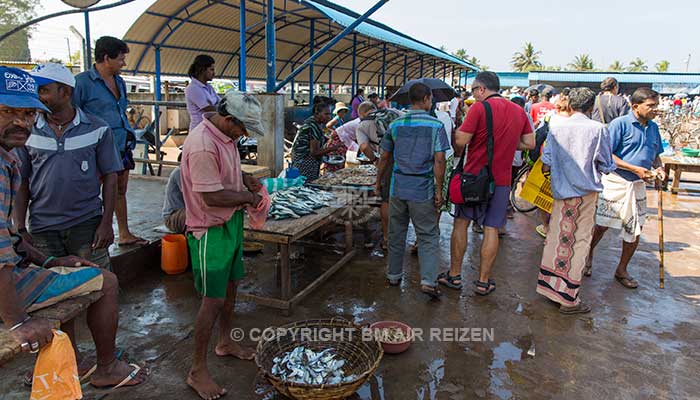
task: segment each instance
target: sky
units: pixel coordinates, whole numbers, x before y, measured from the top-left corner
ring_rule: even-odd
[[[529,41],[542,52],[541,61],[546,65],[567,66],[578,54],[590,54],[596,68],[605,68],[617,59],[626,65],[638,56],[646,61],[650,71],[659,60],[669,60],[671,72],[686,72],[686,59],[690,53],[689,72],[700,72],[700,35],[694,26],[685,24],[688,20],[687,16],[700,15],[700,2],[693,0],[660,1],[656,0],[588,0],[584,2],[552,0],[503,0],[481,1],[455,0],[389,0],[372,18],[406,34],[436,47],[446,46],[450,52],[462,48],[495,71],[510,71],[510,58]],[[33,58],[46,59],[53,57],[68,59],[67,37],[73,52],[80,46],[79,41],[67,28],[72,24],[84,35],[84,21],[81,13],[44,21],[38,25],[30,42]],[[122,37],[140,14],[152,4],[155,0],[137,0],[127,5],[91,14],[91,30],[93,39],[103,35]],[[377,0],[335,0],[336,3],[362,13],[371,7]],[[42,7],[39,16],[69,8],[59,0],[41,0]],[[108,4],[114,0],[103,0],[101,4]]]

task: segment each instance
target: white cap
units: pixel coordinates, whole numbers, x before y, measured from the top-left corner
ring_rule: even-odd
[[[230,89],[225,94],[222,100],[224,104],[226,112],[242,122],[245,126],[246,130],[257,135],[264,136],[264,129],[261,120],[262,108],[260,102],[251,94]]]
[[[38,65],[32,70],[31,74],[40,86],[55,82],[64,84],[74,88],[75,86],[75,78],[69,69],[61,64],[53,63],[47,63],[45,64]]]

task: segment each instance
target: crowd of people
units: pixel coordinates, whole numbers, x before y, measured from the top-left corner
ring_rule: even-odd
[[[483,234],[477,278],[473,282],[474,293],[485,297],[497,289],[492,274],[502,232],[511,213],[510,194],[516,169],[533,153],[540,155],[544,174],[550,178],[554,202],[551,213],[543,213],[545,243],[535,291],[556,303],[564,315],[591,311],[578,295],[584,277],[592,275],[594,250],[610,227],[622,231],[622,255],[612,278],[631,290],[639,285],[627,270],[645,223],[646,184],[665,179],[659,155],[663,151],[658,127],[654,122],[661,100],[658,93],[643,87],[624,99],[614,78],[604,80],[599,95],[584,87],[563,91],[501,92],[498,76],[490,71],[477,74],[470,91],[438,107],[428,86],[416,82],[409,89],[410,106],[401,112],[373,93],[358,91],[348,106],[319,97],[293,142],[291,164],[311,181],[319,177],[326,156],[354,151],[377,168],[376,193],[381,200],[382,246],[388,253],[386,278],[391,287],[403,280],[407,230],[412,223],[418,240],[413,247],[420,266],[420,291],[435,299],[442,297],[441,286],[458,290],[464,287],[462,272],[470,225]],[[88,309],[88,325],[95,341],[96,357],[78,354],[79,374],[97,387],[136,385],[147,379],[143,368],[122,359],[115,343],[118,320],[118,283],[110,264],[107,248],[114,242],[113,215],[117,215],[119,245],[145,243],[128,229],[126,194],[129,172],[133,167],[134,132],[126,117],[126,88],[119,74],[129,50],[122,40],[105,36],[96,42],[94,67],[76,76],[59,64],[40,65],[31,73],[0,66],[0,259],[0,316],[25,351],[35,352],[52,339],[50,322],[29,316],[29,312],[96,289],[105,294]],[[243,264],[243,211],[266,216],[269,198],[259,180],[242,171],[237,142],[246,135],[263,135],[260,102],[251,94],[229,91],[221,98],[210,85],[216,69],[212,58],[201,54],[192,63],[186,97],[192,123],[183,149],[181,166],[170,175],[162,217],[170,231],[186,234],[196,289],[203,297],[195,323],[195,352],[187,383],[205,400],[225,395],[225,389],[213,381],[206,364],[207,350],[216,320],[220,321],[215,354],[251,360],[255,352],[229,339],[238,284],[245,275]],[[450,210],[453,218],[449,266],[440,265],[440,212]],[[462,201],[458,175],[486,179],[487,194],[476,201]],[[64,330],[74,338],[74,328],[68,323]]]

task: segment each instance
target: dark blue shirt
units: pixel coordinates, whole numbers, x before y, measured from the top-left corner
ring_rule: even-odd
[[[447,151],[450,147],[445,128],[442,122],[421,110],[412,110],[392,122],[380,145],[383,151],[393,153],[394,164],[392,170],[391,196],[403,200],[421,202],[433,199],[435,192],[433,171],[435,158],[435,153]]]
[[[648,169],[651,169],[654,161],[663,151],[658,125],[652,121],[648,121],[645,127],[638,121],[633,112],[613,120],[608,126],[613,154],[628,163]],[[629,181],[635,181],[640,179],[635,173],[619,168],[614,172]]]
[[[73,95],[73,104],[87,113],[95,115],[107,123],[113,133],[115,146],[120,155],[125,152],[128,132],[135,133],[127,118],[126,111],[128,103],[125,81],[118,74],[114,78],[120,94],[118,101],[94,66],[89,70],[76,75],[76,84]],[[136,144],[132,142],[131,149]]]

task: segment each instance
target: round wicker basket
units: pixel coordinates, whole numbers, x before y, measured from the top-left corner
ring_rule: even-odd
[[[293,399],[304,400],[334,400],[343,399],[352,395],[374,374],[384,354],[381,344],[373,338],[363,337],[362,328],[346,320],[335,318],[300,321],[270,330],[271,335],[264,335],[257,347],[256,363],[260,371],[271,384],[282,394]],[[283,356],[286,352],[291,351],[299,345],[317,351],[333,347],[340,358],[347,360],[343,369],[346,376],[355,375],[356,379],[352,381],[334,385],[316,385],[304,384],[282,381],[271,373],[274,358]]]

